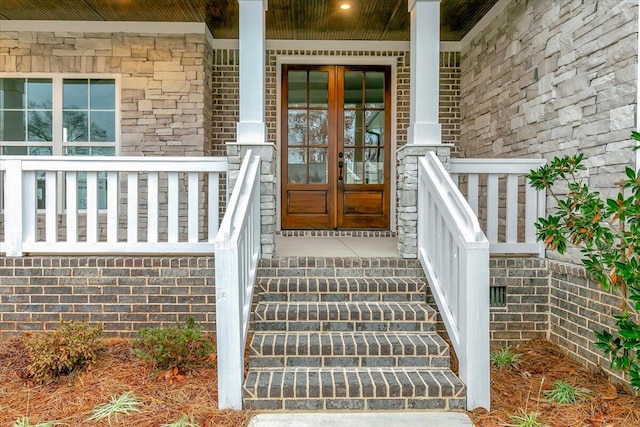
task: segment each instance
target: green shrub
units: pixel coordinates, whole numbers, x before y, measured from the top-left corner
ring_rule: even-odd
[[[69,374],[71,372],[95,361],[98,353],[102,346],[99,338],[102,333],[102,324],[90,325],[83,323],[66,322],[62,321],[58,329],[43,333],[38,333],[27,337],[25,344],[30,356],[31,363],[29,367],[29,372],[34,380],[42,384],[54,382],[58,376]]]
[[[506,369],[510,370],[515,367],[520,363],[519,358],[523,355],[512,351],[510,346],[507,346],[506,348],[493,351],[490,352],[490,359],[491,365],[499,369]]]
[[[183,372],[201,366],[207,362],[207,357],[215,351],[214,346],[207,337],[202,334],[202,326],[195,323],[194,319],[190,317],[184,326],[177,325],[173,327],[155,328],[143,328],[138,333],[138,337],[134,341],[134,354],[152,365],[156,369],[165,370],[176,368]]]
[[[560,380],[556,380],[553,384],[552,389],[545,391],[544,394],[549,401],[556,402],[560,404],[574,404],[592,394],[590,390],[581,387],[577,387]]]

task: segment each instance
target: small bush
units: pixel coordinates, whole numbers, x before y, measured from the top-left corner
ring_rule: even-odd
[[[506,348],[493,351],[490,352],[490,361],[491,365],[499,369],[506,369],[510,370],[515,367],[520,363],[519,359],[522,355],[518,353],[513,352],[510,346],[507,346]]]
[[[74,370],[94,362],[102,345],[99,338],[102,333],[102,324],[90,325],[83,323],[66,322],[62,321],[60,327],[53,331],[35,334],[27,337],[25,344],[30,356],[31,363],[29,367],[29,373],[34,380],[43,384],[50,383],[56,380],[59,376],[68,374]]]
[[[195,323],[194,319],[189,317],[185,326],[178,325],[173,327],[155,328],[143,328],[138,333],[138,337],[134,341],[134,354],[152,365],[156,369],[165,370],[176,368],[183,372],[193,369],[206,363],[209,355],[216,350],[210,340],[202,334],[202,326]]]

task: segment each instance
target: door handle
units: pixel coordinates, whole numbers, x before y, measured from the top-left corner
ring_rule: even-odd
[[[339,170],[339,174],[338,181],[343,181],[343,172],[344,162],[341,160],[339,160],[338,163]],[[338,156],[340,157],[338,158],[343,158],[343,154],[341,151]]]

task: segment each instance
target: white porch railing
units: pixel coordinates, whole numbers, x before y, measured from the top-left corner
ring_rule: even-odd
[[[478,218],[487,225],[484,229],[490,244],[490,252],[498,254],[511,253],[534,253],[544,258],[544,245],[536,239],[535,221],[545,215],[545,192],[537,191],[527,184],[524,175],[546,163],[544,159],[501,159],[477,158],[471,159],[451,158],[450,171],[454,183],[463,188],[467,201]]]
[[[418,256],[459,360],[459,375],[467,388],[467,409],[471,410],[479,407],[490,408],[489,323],[489,243],[480,228],[476,217],[471,209],[435,154],[431,152],[419,161],[418,172]]]
[[[209,253],[213,251],[219,216],[219,175],[227,170],[226,158],[170,157],[42,157],[8,156],[0,159],[0,188],[3,199],[4,241],[0,241],[0,251],[9,256],[20,256],[24,253],[104,254],[161,253]],[[78,203],[80,187],[86,192],[86,202]]]
[[[225,214],[215,241],[216,305],[216,318],[218,357],[219,408],[242,409],[242,386],[244,378],[244,355],[254,287],[261,247],[260,236],[260,159],[249,150],[245,156]]]

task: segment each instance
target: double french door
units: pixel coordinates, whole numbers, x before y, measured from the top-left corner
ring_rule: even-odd
[[[283,67],[281,135],[282,183],[282,229],[389,229],[390,214],[390,66],[306,66],[290,65]]]

